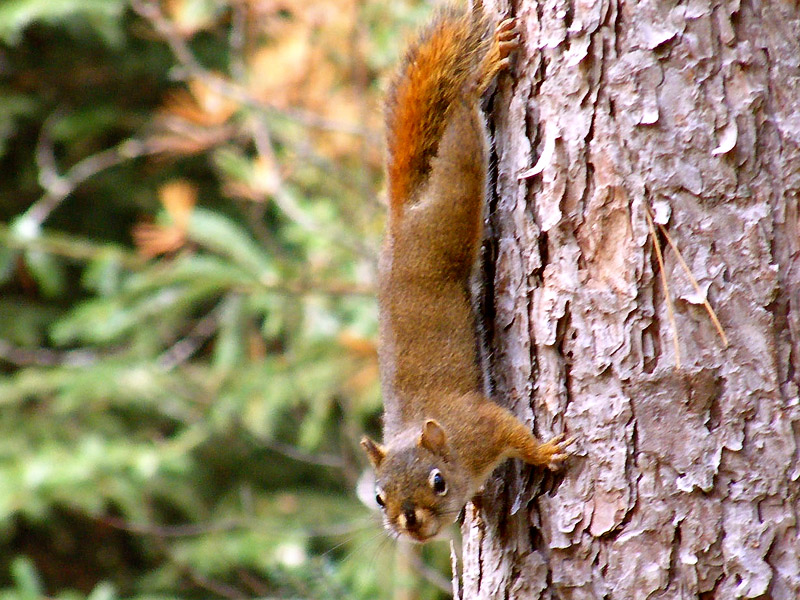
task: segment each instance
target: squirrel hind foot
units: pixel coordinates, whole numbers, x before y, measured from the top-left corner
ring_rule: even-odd
[[[481,69],[481,75],[478,85],[478,90],[481,95],[489,86],[496,75],[510,66],[510,54],[519,47],[519,34],[517,28],[517,20],[512,16],[501,21],[496,27],[492,39],[490,48],[484,59]]]

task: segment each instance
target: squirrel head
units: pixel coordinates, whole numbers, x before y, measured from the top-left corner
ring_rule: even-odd
[[[386,528],[418,542],[425,542],[438,534],[445,524],[454,521],[468,499],[469,482],[465,469],[458,464],[458,457],[449,445],[445,431],[435,420],[427,420],[411,438],[406,438],[395,444],[383,446],[364,436],[361,442],[376,472],[376,501],[382,509]]]

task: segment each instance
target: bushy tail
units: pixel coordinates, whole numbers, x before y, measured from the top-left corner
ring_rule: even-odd
[[[440,11],[433,21],[410,46],[403,61],[390,86],[385,107],[387,135],[387,168],[389,203],[392,218],[398,218],[420,184],[426,179],[453,106],[464,94],[477,93],[480,63],[489,45],[485,35],[486,25],[477,10],[469,11],[450,7]]]

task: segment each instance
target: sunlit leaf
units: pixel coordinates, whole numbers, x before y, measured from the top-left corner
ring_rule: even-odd
[[[39,600],[42,596],[43,592],[40,580],[32,561],[26,557],[17,557],[12,561],[11,568],[11,574],[19,600]]]
[[[261,281],[267,283],[272,281],[275,275],[272,262],[267,254],[257,245],[249,234],[233,221],[220,214],[197,208],[191,215],[188,233],[191,239],[209,250],[218,253],[231,259],[238,265],[250,271]]]
[[[26,266],[41,290],[46,296],[54,297],[63,291],[65,283],[65,276],[62,263],[57,258],[52,255],[39,250],[27,250],[24,255]]]
[[[244,326],[243,300],[240,295],[231,295],[224,299],[221,307],[219,321],[219,331],[216,337],[214,347],[213,365],[218,371],[228,372],[241,362],[245,353],[243,345],[245,342],[243,324]]]
[[[96,292],[102,296],[110,296],[119,289],[121,278],[122,266],[120,263],[119,257],[116,253],[110,252],[99,255],[90,263],[84,271],[82,279],[83,285],[88,289]]]

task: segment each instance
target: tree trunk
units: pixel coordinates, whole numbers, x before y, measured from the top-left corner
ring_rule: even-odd
[[[800,488],[798,379],[800,375],[800,269],[798,262],[798,199],[800,195],[800,4],[786,0],[634,1],[497,0],[489,10],[518,17],[522,43],[511,76],[501,77],[493,108],[498,171],[486,255],[487,342],[495,397],[531,424],[541,439],[565,431],[578,439],[564,473],[551,477],[512,461],[498,470],[486,488],[479,511],[470,505],[463,528],[463,599],[535,599],[800,598]],[[703,303],[707,297],[729,339],[727,348]],[[695,289],[681,264],[681,256],[699,285]],[[663,251],[663,271],[655,248]]]

